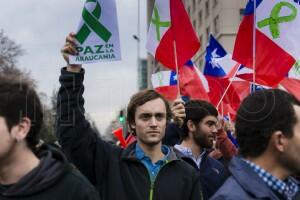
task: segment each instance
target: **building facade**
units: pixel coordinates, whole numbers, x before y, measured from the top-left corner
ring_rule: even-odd
[[[227,52],[232,53],[237,32],[241,21],[243,16],[243,12],[247,2],[247,0],[183,0],[186,10],[190,17],[193,26],[199,38],[201,44],[201,48],[193,58],[194,62],[202,69],[204,61],[205,51],[207,44],[209,40],[209,35],[212,34],[221,44]]]
[[[232,53],[236,36],[241,20],[243,16],[243,12],[247,2],[247,0],[182,0],[185,6],[187,12],[190,17],[191,22],[199,38],[201,44],[201,48],[193,58],[194,63],[202,70],[204,62],[205,50],[209,39],[209,35],[212,34],[221,44],[227,52]],[[147,60],[148,70],[148,88],[151,88],[151,74],[152,74],[164,68],[160,64],[155,61],[151,55],[149,55]],[[149,24],[151,18],[154,2],[154,0],[147,0],[147,14],[148,18],[147,19]]]
[[[138,68],[138,89],[141,90],[142,90],[147,88],[148,78],[147,63],[147,59],[139,59]]]

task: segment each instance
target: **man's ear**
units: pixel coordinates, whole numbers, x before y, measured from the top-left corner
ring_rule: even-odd
[[[187,123],[187,125],[189,132],[193,132],[196,131],[196,127],[193,121],[192,120],[188,120]]]
[[[133,124],[129,124],[130,129],[134,130],[136,127],[135,123],[131,123]]]
[[[12,135],[17,141],[21,141],[24,140],[27,136],[30,130],[31,126],[31,120],[29,118],[25,117],[23,117],[19,123],[13,127],[11,133],[12,131]]]
[[[129,131],[134,135],[136,135],[135,130],[136,126],[134,122],[133,124],[128,124]]]
[[[283,131],[275,131],[272,136],[271,139],[271,140],[273,144],[275,149],[280,152],[284,152],[287,147],[289,142],[289,138],[286,137],[282,132]]]

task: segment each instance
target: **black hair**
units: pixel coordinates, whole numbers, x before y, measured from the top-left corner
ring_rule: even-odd
[[[200,100],[189,100],[185,105],[186,118],[185,119],[182,127],[183,131],[182,138],[186,138],[188,135],[189,131],[187,126],[187,122],[188,120],[192,120],[194,124],[196,124],[200,122],[204,118],[211,115],[216,117],[218,116],[218,112],[216,108],[213,105],[206,101]]]
[[[43,123],[43,117],[42,106],[39,98],[33,86],[32,82],[19,75],[8,74],[0,73],[0,116],[4,118],[6,122],[9,131],[16,125],[21,122],[22,118],[26,117],[31,120],[31,127],[26,139],[27,144],[30,149],[35,150],[35,146],[39,143],[38,134],[39,133]]]
[[[276,89],[271,89],[269,90],[264,90],[255,92],[244,99],[238,110],[235,124],[237,139],[240,148],[239,151],[242,156],[256,157],[262,154],[266,149],[272,135],[275,131],[282,131],[282,133],[288,137],[293,137],[293,127],[297,121],[297,119],[293,105],[300,105],[300,102],[292,95],[282,90]]]

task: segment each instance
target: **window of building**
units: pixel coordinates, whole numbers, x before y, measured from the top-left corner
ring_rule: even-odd
[[[242,20],[244,15],[244,10],[246,9],[240,9],[240,22]]]
[[[188,15],[191,16],[190,7],[188,7]]]
[[[202,25],[203,16],[202,15],[202,11],[201,9],[198,13],[199,25],[200,28]]]
[[[193,11],[195,11],[196,7],[196,0],[193,0]]]
[[[207,43],[209,41],[210,29],[209,25],[206,29],[206,37]]]
[[[217,15],[214,19],[214,33],[217,34],[219,33],[220,24],[219,19],[219,15]]]
[[[205,4],[206,17],[208,17],[210,12],[209,9],[209,0],[207,0],[205,3]]]
[[[217,5],[218,4],[218,0],[213,0],[213,7],[215,8]]]
[[[193,19],[193,28],[196,29],[196,19]]]
[[[201,46],[203,46],[203,34],[202,36],[201,34],[199,38]]]

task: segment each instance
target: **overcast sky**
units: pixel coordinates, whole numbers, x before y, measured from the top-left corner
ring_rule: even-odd
[[[60,53],[60,48],[64,45],[65,37],[70,31],[76,31],[79,21],[85,0],[7,0],[9,1],[0,0],[0,29],[4,30],[6,35],[22,46],[27,53],[19,59],[18,66],[30,70],[33,76],[38,82],[38,90],[45,93],[50,97],[53,90],[59,87],[58,80],[60,68],[65,65],[64,61]],[[131,95],[137,91],[137,43],[132,36],[137,33],[137,0],[116,0],[118,16],[119,27],[122,56],[122,61],[103,63],[83,66],[86,70],[85,83],[85,88],[86,110],[96,122],[99,129],[103,132],[111,120],[116,116],[119,109],[127,104]],[[144,0],[141,4],[141,56],[146,57],[145,43],[146,31],[146,1]]]

